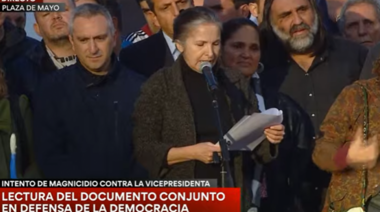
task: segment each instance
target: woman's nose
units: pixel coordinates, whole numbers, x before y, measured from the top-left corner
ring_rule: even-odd
[[[249,49],[245,48],[244,48],[241,53],[241,56],[245,58],[249,58],[251,55],[251,53]]]

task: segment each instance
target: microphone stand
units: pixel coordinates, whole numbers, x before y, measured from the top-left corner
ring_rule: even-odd
[[[218,162],[220,162],[221,166],[221,186],[222,188],[227,187],[234,187],[234,185],[232,177],[229,163],[230,161],[230,157],[228,149],[226,140],[224,139],[224,135],[220,118],[219,104],[218,103],[216,93],[217,88],[211,88],[210,91],[213,100],[212,101],[213,106],[216,116],[216,122],[219,134],[219,142],[221,149],[221,157],[216,153],[214,153],[214,159],[217,159],[213,161]]]

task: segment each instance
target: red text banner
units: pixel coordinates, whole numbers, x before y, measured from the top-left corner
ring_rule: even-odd
[[[0,211],[3,212],[222,212],[240,212],[240,188],[1,188]]]

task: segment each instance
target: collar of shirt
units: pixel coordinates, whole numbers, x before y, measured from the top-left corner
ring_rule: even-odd
[[[258,20],[255,16],[251,15],[249,19],[257,25],[259,25]]]
[[[62,57],[60,58],[55,55],[47,45],[45,45],[46,50],[51,59],[56,67],[59,69],[61,69],[67,66],[68,66],[72,65],[76,63],[76,55],[74,55],[66,57]]]
[[[328,59],[330,52],[334,50],[335,46],[334,42],[334,38],[330,35],[326,35],[325,37],[325,41],[323,45],[319,50],[318,52],[315,52],[315,58],[312,63],[312,64],[309,69],[310,71],[313,70],[314,67],[319,64],[326,61]],[[290,63],[297,63],[291,58],[290,54],[287,54],[287,58],[288,58],[286,62],[289,64]]]
[[[172,38],[169,37],[166,33],[162,31],[163,34],[167,44],[169,47],[170,51],[174,58],[174,59],[178,59],[176,57],[176,52],[177,50],[175,45],[172,39]]]
[[[86,85],[87,88],[100,85],[100,84],[104,83],[109,80],[114,79],[116,78],[119,72],[120,68],[120,66],[115,54],[114,53],[111,57],[111,65],[110,69],[106,75],[95,75],[91,73],[86,69],[82,65],[79,60],[76,64],[77,66],[80,70],[79,72]]]

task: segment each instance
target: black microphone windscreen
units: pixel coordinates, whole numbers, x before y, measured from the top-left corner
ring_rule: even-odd
[[[211,90],[213,90],[217,89],[217,83],[214,76],[212,69],[212,64],[208,62],[202,62],[200,66],[200,70],[204,76],[206,80],[208,85],[210,86]]]

